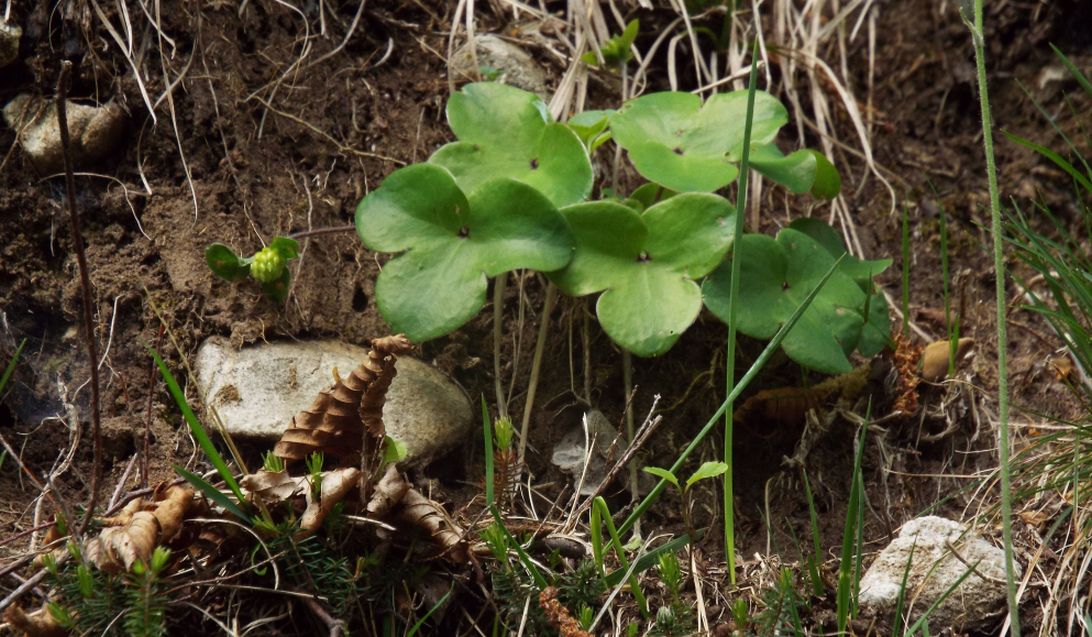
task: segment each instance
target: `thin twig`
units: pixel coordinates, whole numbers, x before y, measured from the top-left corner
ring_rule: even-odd
[[[355,224],[348,224],[340,226],[325,227],[305,230],[289,234],[288,237],[295,240],[317,236],[332,234],[337,234],[354,231],[356,228]]]
[[[81,534],[87,527],[94,513],[98,500],[103,467],[100,415],[100,394],[98,370],[96,363],[98,359],[92,308],[92,292],[76,201],[73,164],[69,146],[70,140],[67,123],[66,102],[68,83],[72,68],[72,62],[67,60],[62,63],[57,85],[56,106],[65,175],[66,197],[74,246],[79,270],[82,302],[84,331],[90,366],[93,452],[93,467],[89,501],[80,528]]]

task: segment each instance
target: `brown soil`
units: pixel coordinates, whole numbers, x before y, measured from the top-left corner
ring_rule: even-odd
[[[300,66],[302,16],[278,4],[164,3],[162,42],[148,23],[147,44],[163,52],[145,57],[146,88],[153,101],[178,81],[151,121],[131,69],[88,7],[52,20],[44,3],[31,12],[17,4],[12,18],[25,26],[21,57],[0,79],[0,103],[24,91],[51,97],[65,51],[81,58],[71,95],[87,104],[118,100],[131,116],[118,153],[76,180],[92,283],[101,368],[107,490],[112,490],[151,427],[151,483],[172,476],[171,464],[190,460],[194,447],[145,349],[155,345],[175,371],[210,334],[228,335],[238,345],[273,339],[331,337],[362,344],[389,331],[371,299],[381,258],[364,249],[353,232],[304,239],[289,301],[279,307],[250,285],[218,281],[204,264],[203,248],[217,241],[249,254],[274,236],[351,223],[356,202],[396,167],[424,159],[449,138],[442,111],[450,87],[444,57],[452,8],[442,2],[369,2],[352,38],[339,49],[340,35],[317,38]],[[953,435],[925,444],[920,435],[945,429],[941,417],[890,424],[882,442],[891,456],[881,460],[878,444],[868,447],[865,469],[871,508],[865,550],[880,549],[902,522],[966,487],[966,481],[935,474],[967,475],[994,465],[992,424],[971,420],[972,403],[987,416],[995,412],[996,364],[986,185],[970,38],[951,4],[918,1],[883,7],[878,14],[872,148],[911,218],[911,307],[913,320],[935,337],[944,336],[937,214],[941,205],[949,216],[953,283],[964,332],[978,343],[965,375],[978,389],[949,396],[957,423]],[[70,433],[56,416],[75,404],[84,430],[72,467],[58,478],[58,496],[73,505],[85,499],[91,468],[87,355],[80,334],[80,288],[60,177],[37,175],[15,147],[15,132],[3,127],[0,214],[0,359],[7,360],[21,338],[28,342],[0,413],[0,431],[32,473],[45,475],[70,445]],[[995,126],[1048,144],[1057,140],[1018,81],[1052,110],[1074,86],[1060,79],[1042,83],[1056,63],[1047,43],[1054,43],[1085,69],[1092,58],[1087,2],[1003,3],[986,18]],[[772,547],[790,561],[810,532],[799,472],[781,467],[803,433],[803,423],[738,425],[735,442],[739,554],[748,557]],[[723,325],[707,315],[665,357],[634,362],[638,423],[658,393],[664,424],[641,461],[666,467],[724,399]],[[583,385],[579,328],[584,305],[565,300],[556,314],[533,418],[532,467],[555,496],[563,478],[547,467],[548,450],[591,402],[620,423],[624,406],[620,354],[598,330],[592,329],[590,397],[576,397],[570,388]],[[1046,364],[1057,343],[1048,328],[1013,305],[1009,340],[1013,390],[1021,408],[1066,417],[1076,414],[1068,393]],[[892,256],[897,262],[882,281],[899,298],[900,229],[887,192],[873,177],[860,187],[863,162],[846,154],[836,157],[863,245],[871,257]],[[840,420],[819,441],[806,462],[827,547],[840,545],[852,460],[854,427]],[[485,312],[455,335],[422,345],[420,354],[493,403],[490,312]],[[997,138],[1003,196],[1042,197],[1063,217],[1074,210],[1066,177],[1030,152]],[[520,414],[542,294],[538,282],[527,279],[527,322],[506,317],[503,375],[518,378],[514,414]],[[23,533],[33,525],[36,488],[8,457],[0,478],[0,535]],[[458,511],[477,494],[481,473],[481,442],[472,442],[426,474],[443,479],[450,509]],[[850,80],[856,88],[868,83],[864,37],[850,44]],[[679,531],[681,514],[669,497],[644,525]],[[776,360],[758,388],[799,383],[799,370]],[[327,16],[332,34],[346,32],[357,3],[342,3]],[[786,210],[783,195],[769,190],[769,229],[803,210]],[[479,9],[479,31],[507,29],[512,15]],[[711,566],[723,561],[716,531],[700,542]],[[874,413],[884,414],[892,397],[876,372]],[[857,144],[844,110],[834,109],[845,145]],[[942,503],[940,511],[962,518],[965,496]],[[709,525],[720,514],[712,506],[695,512],[698,525]],[[743,366],[752,360],[763,344],[743,340]],[[946,394],[929,388],[922,400],[934,410]],[[555,83],[564,69],[538,50]],[[510,283],[507,306],[515,309],[523,297]],[[19,555],[23,541],[0,546],[0,554]],[[715,442],[694,463],[721,456]],[[663,13],[646,12],[641,23],[657,24]],[[699,500],[720,502],[710,491]]]

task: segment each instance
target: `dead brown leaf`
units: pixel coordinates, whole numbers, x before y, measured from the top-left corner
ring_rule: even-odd
[[[312,488],[306,489],[307,506],[300,520],[301,531],[312,533],[316,531],[321,527],[322,523],[336,504],[342,501],[349,492],[358,487],[362,474],[358,468],[348,467],[322,473],[318,501],[314,500]]]
[[[87,558],[101,570],[114,573],[128,571],[137,560],[147,562],[156,546],[169,542],[177,537],[185,518],[195,507],[193,490],[179,485],[174,485],[156,494],[159,500],[151,502],[143,499],[136,499],[127,504],[119,515],[103,519],[104,528],[98,536],[87,541],[84,548]]]
[[[69,631],[56,622],[45,606],[29,614],[15,603],[4,612],[4,620],[17,632],[21,632],[28,637],[61,637],[69,634]]]
[[[366,507],[367,512],[371,515],[378,518],[384,517],[396,506],[400,503],[410,487],[395,465],[391,464],[387,468],[386,472],[376,485],[373,493]]]
[[[295,477],[289,476],[287,471],[273,472],[262,470],[243,477],[240,481],[240,486],[250,495],[251,499],[257,500],[265,504],[273,504],[283,502],[302,493],[307,486],[305,477]]]
[[[440,504],[424,496],[415,489],[410,488],[402,498],[402,505],[397,516],[403,521],[419,527],[427,531],[435,542],[442,548],[445,554],[451,561],[462,563],[468,559],[469,553],[464,531],[454,523]]]

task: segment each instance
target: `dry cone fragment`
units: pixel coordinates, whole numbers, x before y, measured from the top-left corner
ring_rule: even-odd
[[[344,461],[353,459],[374,449],[363,449],[366,430],[369,440],[382,441],[385,433],[382,420],[382,410],[387,391],[396,373],[395,362],[398,355],[408,352],[413,347],[403,335],[395,335],[374,340],[366,360],[347,377],[340,379],[330,388],[321,392],[309,408],[297,414],[274,448],[275,455],[289,461],[300,460],[317,451]]]

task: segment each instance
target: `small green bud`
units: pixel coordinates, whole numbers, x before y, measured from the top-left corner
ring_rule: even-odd
[[[512,422],[509,418],[505,417],[497,420],[494,425],[496,445],[498,449],[506,451],[511,448],[514,430]]]
[[[285,261],[280,252],[270,247],[266,247],[255,254],[253,262],[250,267],[250,272],[254,279],[262,283],[272,283],[281,277],[284,270]]]

